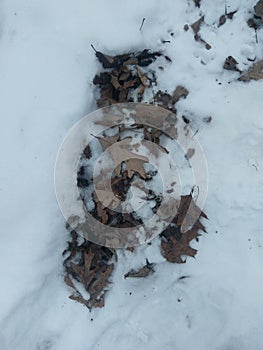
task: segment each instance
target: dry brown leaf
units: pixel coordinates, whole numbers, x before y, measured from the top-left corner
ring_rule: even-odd
[[[108,261],[115,255],[115,251],[99,245],[86,241],[79,246],[76,239],[76,235],[75,231],[71,231],[72,240],[69,244],[67,251],[71,254],[69,258],[65,259],[64,264],[66,270],[65,281],[68,286],[74,290],[74,293],[69,298],[81,303],[90,309],[94,307],[100,307],[104,306],[104,296],[109,283],[108,280],[113,270],[114,264],[108,264]],[[75,285],[73,280],[75,280],[82,284],[91,297],[88,300],[84,298]],[[80,256],[77,262],[76,253]]]
[[[118,77],[117,77],[113,75],[111,75],[111,83],[116,90],[120,90],[122,87],[119,82]]]
[[[148,178],[143,165],[148,162],[148,158],[144,157],[144,159],[132,158],[126,160],[125,162],[127,167],[128,173],[128,177],[132,179],[133,175],[137,173],[138,174],[144,179]]]
[[[128,89],[131,88],[136,89],[140,84],[140,79],[139,81],[138,77],[135,77],[132,79],[124,82],[123,87],[124,89]]]
[[[244,73],[243,72],[242,76],[237,80],[247,82],[253,80],[258,80],[263,79],[263,60],[257,62],[249,69]]]
[[[117,102],[122,103],[127,101],[128,89],[126,89],[122,88],[119,94],[119,101]]]
[[[190,242],[200,236],[199,231],[205,231],[206,233],[204,225],[200,221],[200,216],[207,218],[207,217],[197,206],[193,201],[191,194],[186,196],[181,196],[181,200],[177,215],[173,220],[171,224],[163,231],[161,235],[162,239],[161,245],[162,251],[163,256],[170,262],[177,263],[183,263],[186,261],[182,259],[182,256],[189,256],[194,257],[197,252],[196,250],[190,247]],[[181,229],[185,219],[189,226],[189,220],[191,224],[187,231]],[[195,218],[195,221],[192,220]]]
[[[76,293],[69,296],[70,299],[82,304],[87,307],[90,308],[90,306],[89,302],[85,299],[83,297],[80,292],[76,292]]]
[[[205,213],[197,206],[193,199],[191,194],[187,195],[185,195],[181,196],[181,199],[178,211],[178,219],[177,223],[180,227],[184,222],[185,221],[187,226],[191,227],[196,220],[198,218],[201,216],[207,219],[207,217]]]
[[[183,255],[193,257],[196,255],[197,251],[189,246],[189,242],[185,242],[175,241],[170,240],[169,242],[162,241],[161,246],[164,257],[165,256],[166,260],[172,263],[185,263],[186,260],[181,259]]]
[[[102,190],[96,189],[96,194],[94,194],[94,199],[98,206],[99,202],[101,206],[102,211],[105,207],[106,208],[113,210],[116,209],[119,205],[120,204],[120,200],[114,196],[114,193],[108,190]]]
[[[119,141],[120,137],[119,133],[117,133],[117,134],[113,136],[109,136],[97,137],[97,138],[99,141],[103,149],[104,152],[106,149],[114,144]]]
[[[263,0],[259,0],[261,1],[258,1],[256,5],[254,7],[255,14],[256,16],[261,18],[262,22],[263,20]]]
[[[172,101],[175,105],[181,98],[186,98],[188,96],[189,92],[187,89],[182,86],[177,86],[174,92],[173,93],[172,97]]]
[[[155,264],[153,263],[149,263],[148,258],[146,261],[146,265],[141,268],[137,270],[133,270],[133,269],[129,271],[129,272],[124,275],[124,278],[144,278],[148,276],[153,273],[154,273],[154,268]]]
[[[98,59],[102,64],[104,68],[116,68],[123,64],[126,61],[130,59],[130,57],[134,54],[130,53],[121,55],[113,56],[107,55],[101,52],[95,50],[96,52],[96,56]]]
[[[124,138],[121,142],[113,144],[113,145],[110,149],[111,156],[113,160],[115,167],[115,172],[117,176],[119,176],[121,171],[121,166],[122,162],[125,162],[127,167],[128,173],[128,178],[132,177],[135,172],[139,173],[143,178],[147,178],[143,167],[143,164],[148,162],[149,161],[147,157],[134,153],[130,150],[132,147],[130,143],[132,139],[131,137]]]
[[[121,82],[129,80],[129,78],[130,78],[132,74],[130,70],[126,67],[128,66],[123,66],[123,68],[122,66],[120,70],[119,81]]]
[[[186,154],[186,158],[189,159],[192,157],[193,157],[194,153],[195,153],[195,149],[191,148],[189,149],[188,149]]]
[[[164,218],[167,217],[174,217],[176,214],[178,210],[179,205],[178,204],[178,200],[171,198],[167,203],[161,204],[161,205],[158,209],[156,214],[160,217]]]
[[[143,86],[146,87],[147,85],[148,77],[142,73],[138,66],[136,67],[137,71],[137,72]]]
[[[227,19],[226,15],[225,14],[223,15],[219,18],[219,22],[218,27],[219,27],[225,24]]]
[[[195,35],[198,35],[199,31],[201,27],[201,25],[204,21],[204,16],[203,16],[200,18],[195,22],[191,25],[191,27],[193,30]]]
[[[200,42],[204,44],[205,44],[206,49],[209,50],[211,49],[211,45],[210,45],[205,41],[202,39],[199,33],[199,31],[203,22],[204,22],[204,16],[202,16],[202,17],[192,24],[191,27],[193,30],[195,35],[194,36],[195,40]]]
[[[223,67],[224,69],[229,70],[237,71],[241,72],[240,71],[237,66],[238,64],[238,63],[235,59],[234,57],[230,56],[228,56],[225,60]]]

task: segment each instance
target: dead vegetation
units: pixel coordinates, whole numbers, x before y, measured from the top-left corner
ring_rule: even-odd
[[[205,16],[203,16],[200,18],[195,22],[191,25],[191,27],[194,33],[194,36],[195,40],[203,44],[204,44],[206,49],[209,50],[212,48],[210,44],[209,44],[203,39],[202,38],[199,32],[202,24],[204,23],[204,20]]]
[[[110,277],[114,268],[114,264],[116,261],[116,252],[113,250],[106,247],[100,246],[85,240],[83,243],[79,243],[79,236],[75,231],[71,231],[71,241],[68,242],[68,248],[62,253],[66,257],[64,261],[65,273],[65,281],[68,286],[72,288],[73,293],[70,297],[71,299],[81,303],[90,309],[94,307],[104,307],[104,296],[108,287]],[[89,295],[87,299],[80,291],[77,283],[80,283]]]
[[[149,66],[156,60],[162,58],[168,63],[172,60],[160,52],[153,52],[146,50],[135,53],[130,53],[113,56],[106,55],[94,49],[96,56],[104,69],[94,77],[93,83],[97,86],[100,95],[97,101],[98,107],[103,107],[122,102],[133,102],[142,101],[146,89],[150,89],[157,84],[155,72]],[[71,239],[64,253],[65,281],[73,291],[70,298],[81,303],[90,309],[94,307],[103,307],[105,294],[109,287],[110,280],[117,258],[115,249],[110,249],[88,241],[79,242],[79,238],[75,231],[71,231]],[[118,205],[118,201],[124,200],[133,178],[137,177],[145,181],[153,178],[156,174],[150,171],[145,171],[144,164],[148,162],[147,157],[138,155],[134,158],[127,159],[124,167],[120,166],[116,154],[112,154],[117,163],[111,179],[111,184],[115,202],[107,193],[103,193],[104,203],[109,205],[103,205],[95,193],[93,193],[94,208],[91,215],[104,224],[116,227],[133,227],[141,224],[140,219],[131,213],[116,213],[115,209]],[[171,223],[160,235],[161,243],[161,252],[168,262],[175,263],[184,263],[186,256],[194,257],[197,251],[191,247],[191,242],[198,239],[200,232],[206,230],[199,218],[206,216],[195,204],[191,194],[187,196],[182,196],[178,212]],[[172,94],[160,90],[153,94],[152,103],[163,107],[176,113],[176,104],[180,99],[188,97],[188,90],[182,86],[177,86]],[[133,126],[144,135],[144,140],[150,141],[162,148],[162,152],[168,151],[160,146],[161,131],[156,128],[148,128],[137,123]],[[129,142],[131,138],[121,136],[126,130],[121,125],[114,137],[103,134],[97,138],[103,150],[121,140]],[[146,265],[136,270],[132,270],[126,273],[124,278],[143,278],[153,273],[155,264],[147,260]],[[91,179],[86,177],[86,167],[80,166],[77,178],[77,184],[82,194],[90,184]],[[154,200],[156,204],[152,212],[157,212],[162,199],[154,191],[150,191],[146,194],[147,200]],[[192,26],[196,36],[196,40],[204,42],[198,34],[203,18]],[[93,155],[89,145],[83,151],[83,157],[87,160],[91,159]],[[81,291],[80,285],[90,297],[85,297]],[[190,150],[187,156],[189,158],[194,154],[194,150]],[[196,216],[196,211],[198,219],[194,224],[192,219]],[[133,247],[128,249],[132,252],[137,248]]]
[[[243,72],[241,76],[238,80],[241,81],[248,82],[252,80],[258,80],[263,79],[263,60],[260,61],[256,62],[255,62],[252,67],[245,72]]]

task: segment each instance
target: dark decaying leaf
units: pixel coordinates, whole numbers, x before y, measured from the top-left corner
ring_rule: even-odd
[[[250,18],[249,20],[248,18],[247,24],[249,27],[255,29],[256,31],[259,27],[258,21],[257,21],[252,18]]]
[[[135,101],[133,96],[137,96],[137,101],[141,101],[146,88],[154,83],[155,78],[142,72],[142,70],[138,67],[146,67],[155,61],[158,57],[163,56],[166,60],[171,62],[170,58],[164,55],[160,52],[152,52],[146,49],[142,51],[113,56],[106,55],[101,52],[96,51],[96,56],[105,68],[109,70],[96,75],[93,80],[94,85],[100,86],[100,97],[97,101],[98,107],[105,107],[116,103],[129,102]]]
[[[196,7],[200,8],[201,2],[201,0],[193,0],[195,4]]]
[[[238,64],[238,63],[235,59],[234,57],[230,56],[228,56],[225,61],[223,67],[223,68],[227,70],[237,71],[241,72],[240,71],[237,66]]]
[[[133,270],[133,269],[129,271],[129,272],[124,275],[124,278],[144,278],[153,273],[154,272],[154,268],[155,264],[153,263],[149,263],[148,259],[146,259],[146,265],[145,265],[141,268],[137,270]]]
[[[225,24],[227,19],[227,17],[225,14],[223,15],[219,18],[219,23],[218,27],[219,27]]]
[[[226,17],[229,19],[233,19],[234,15],[236,14],[237,10],[231,12],[230,13],[226,13]]]
[[[132,53],[134,52],[113,56],[107,55],[99,51],[95,51],[96,56],[101,63],[104,69],[105,68],[118,68],[123,65],[130,65],[128,64],[143,66],[147,66],[151,64],[152,62],[156,60],[156,58],[161,56],[163,55],[159,52],[151,52],[150,50],[146,49],[142,51],[137,53]]]
[[[219,19],[219,23],[218,27],[219,27],[225,24],[227,20],[227,19],[231,19],[232,21],[233,17],[237,11],[237,10],[227,13],[227,6],[225,6],[225,14],[220,17]]]
[[[92,155],[92,153],[89,145],[87,145],[84,150],[83,153],[85,157],[85,158],[90,159]]]
[[[170,262],[175,263],[184,263],[182,256],[189,256],[193,257],[196,255],[197,251],[190,246],[190,242],[200,236],[199,230],[206,232],[204,227],[200,220],[200,216],[201,217],[207,218],[206,214],[199,209],[193,200],[192,195],[190,194],[185,196],[181,196],[181,200],[177,215],[173,220],[171,224],[163,231],[161,235],[162,239],[161,246],[163,256]],[[182,226],[185,222],[189,224],[189,229],[185,232],[182,231]]]
[[[104,72],[100,73],[101,74],[95,76],[93,80],[93,83],[96,85],[102,86],[110,83],[111,81],[111,76],[110,74],[106,72]]]
[[[182,98],[186,98],[187,97],[189,93],[187,89],[182,86],[177,86],[175,90],[172,95],[166,92],[162,92],[160,89],[154,96],[154,100],[158,105],[162,107],[170,110],[174,113],[176,114],[176,108],[174,107],[177,102]]]
[[[114,56],[107,55],[101,52],[97,51],[96,52],[96,56],[98,59],[102,64],[104,68],[116,68],[119,66],[123,64],[123,62],[127,61],[131,58],[131,54],[126,54]]]
[[[256,62],[252,67],[242,74],[242,76],[237,80],[247,82],[253,80],[258,80],[263,79],[263,60]]]

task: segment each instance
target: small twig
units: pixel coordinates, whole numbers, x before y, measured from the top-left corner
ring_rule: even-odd
[[[255,29],[256,42],[258,45],[258,40],[257,29],[255,27]]]
[[[197,129],[192,137],[192,139],[193,139],[195,135],[199,132],[199,129]]]
[[[97,52],[97,51],[93,45],[94,44],[91,44],[91,48],[95,51],[96,54]]]
[[[146,18],[143,18],[141,25],[139,29],[139,31],[141,31],[144,24]]]

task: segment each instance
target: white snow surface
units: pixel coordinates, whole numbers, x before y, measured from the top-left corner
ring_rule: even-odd
[[[245,69],[253,64],[246,59],[263,59],[263,29],[258,30],[258,44],[254,32],[246,24],[256,0],[202,0],[200,9],[196,8],[192,0],[135,0],[131,2],[119,0],[76,1],[2,0],[0,6],[0,104],[2,125],[0,138],[2,163],[0,177],[1,211],[0,260],[1,278],[0,301],[0,350],[93,350],[97,349],[178,350],[184,349],[207,350],[256,350],[263,348],[263,240],[262,223],[263,201],[263,129],[262,106],[263,81],[244,83],[237,81],[238,73],[222,70],[225,57],[233,55],[239,63],[239,69]],[[190,115],[192,126],[205,152],[209,174],[209,189],[205,210],[210,219],[205,223],[208,233],[192,246],[199,250],[195,259],[187,258],[186,264],[179,265],[167,263],[158,250],[158,239],[150,246],[141,246],[136,253],[121,252],[104,308],[90,311],[69,299],[70,291],[63,281],[62,254],[69,237],[54,195],[53,174],[57,150],[69,128],[83,116],[96,109],[92,79],[101,68],[89,44],[101,51],[114,54],[146,48],[164,51],[173,61],[172,65],[166,62],[164,71],[158,73],[159,89],[172,92],[177,85],[184,85],[190,92],[188,98],[177,103],[178,115]],[[156,263],[156,273],[145,279],[124,279],[123,275],[132,268],[141,267],[146,258]],[[185,32],[183,26],[194,22],[204,13],[206,20],[199,33],[213,47],[208,52],[202,44],[195,41],[192,30]],[[238,10],[233,19],[217,29],[218,18],[225,12],[225,3],[229,11]],[[204,124],[202,118],[212,115],[212,124]],[[140,32],[138,31],[144,16],[146,20]],[[161,39],[172,41],[162,44]]]

